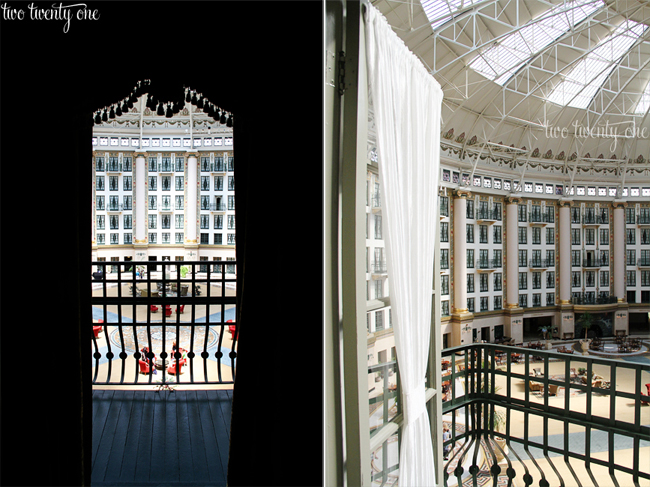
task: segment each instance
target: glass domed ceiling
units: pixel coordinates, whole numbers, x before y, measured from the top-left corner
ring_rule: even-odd
[[[501,167],[519,172],[528,167],[560,177],[618,181],[622,176],[650,181],[650,118],[650,4],[646,1],[629,1],[447,0],[373,0],[373,4],[382,12],[397,33],[440,83],[445,95],[443,103],[442,144],[448,156],[457,159],[460,165]]]

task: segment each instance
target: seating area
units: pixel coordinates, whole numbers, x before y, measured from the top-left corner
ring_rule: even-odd
[[[568,348],[564,346],[560,346],[562,347],[558,347],[557,351],[561,353],[569,354],[573,354],[574,352],[575,351],[571,348],[570,347]]]

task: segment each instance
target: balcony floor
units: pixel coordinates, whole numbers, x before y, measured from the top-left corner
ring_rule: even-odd
[[[155,392],[150,390],[93,390],[92,486],[194,486],[226,486],[232,397],[232,390],[184,390]]]

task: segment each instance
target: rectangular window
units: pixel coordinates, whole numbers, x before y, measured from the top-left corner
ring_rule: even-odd
[[[493,229],[493,243],[496,244],[501,244],[502,242],[502,226],[498,225],[500,226],[494,226]]]
[[[595,245],[595,229],[593,228],[586,228],[585,231],[585,245]]]
[[[152,191],[156,191],[157,189],[157,176],[149,176],[149,190]]]
[[[526,222],[527,220],[526,209],[526,205],[518,205],[518,221],[521,222]]]
[[[201,210],[210,210],[210,197],[206,195],[202,195],[201,198]]]
[[[524,308],[528,307],[527,306],[527,295],[525,294],[520,294],[519,297],[519,307]]]
[[[148,228],[151,229],[156,229],[157,227],[157,215],[148,215]]]
[[[641,271],[641,286],[644,287],[650,286],[650,271],[646,270],[642,270],[644,271]]]
[[[488,311],[488,306],[489,298],[487,297],[480,297],[480,311]]]
[[[376,331],[379,331],[384,329],[383,316],[383,311],[379,311],[375,312],[375,327]]]
[[[580,220],[580,208],[578,207],[571,207],[571,223],[577,223],[577,224],[581,223]]]
[[[227,236],[227,244],[230,245],[235,245],[235,234],[233,233],[228,233]]]
[[[600,271],[600,287],[608,287],[609,285],[609,271]]]
[[[223,227],[223,215],[215,215],[214,220],[214,229],[222,229]]]
[[[552,245],[555,243],[554,240],[555,235],[554,228],[547,228],[545,229],[546,233],[546,244],[550,244]]]
[[[466,218],[469,219],[474,219],[474,201],[472,200],[467,200],[466,203]]]
[[[493,252],[493,261],[492,263],[493,267],[497,268],[501,268],[502,266],[502,250],[495,249]]]
[[[116,191],[119,189],[118,186],[118,176],[109,176],[109,191]]]
[[[215,176],[214,187],[216,192],[217,191],[223,191],[223,176]]]
[[[540,227],[532,227],[531,232],[532,230],[532,244],[541,244],[541,232],[542,228]]]
[[[519,275],[519,289],[522,290],[526,290],[527,288],[527,273],[525,272],[520,272]]]
[[[519,258],[519,262],[518,263],[519,267],[525,267],[528,265],[527,258],[527,250],[519,250],[518,253]]]
[[[120,210],[119,203],[119,196],[109,196],[109,210],[114,211]]]
[[[178,155],[175,159],[175,172],[184,172],[184,158],[182,157],[178,157]]]
[[[214,234],[214,244],[217,245],[222,245],[222,234]]]
[[[104,172],[104,158],[102,157],[96,157],[95,161],[96,163],[96,172]]]
[[[210,189],[210,176],[201,176],[201,191],[209,191]]]
[[[209,234],[207,233],[201,233],[200,236],[200,243],[204,245],[210,244],[209,243]]]
[[[234,176],[228,176],[228,191],[234,191],[235,189],[235,180]]]
[[[128,195],[123,196],[123,200],[124,210],[132,210],[132,196]]]
[[[536,267],[541,267],[542,265],[541,250],[532,250],[532,265]]]
[[[102,194],[102,196],[97,196],[96,199],[96,209],[99,210],[104,210],[105,208],[105,198]]]
[[[532,306],[535,307],[540,307],[541,305],[541,293],[537,293],[532,295]]]
[[[176,195],[175,198],[175,209],[178,210],[183,210],[184,208],[184,196],[180,195]]]
[[[468,310],[471,314],[472,313],[475,311],[474,302],[475,304],[475,299],[473,298],[467,298],[467,304]]]
[[[472,224],[466,224],[466,242],[469,243],[474,243],[474,234],[473,229],[474,231],[474,225]]]
[[[488,292],[489,290],[488,285],[489,287],[488,280],[488,275],[487,273],[484,273],[480,274],[480,292]]]
[[[555,261],[555,257],[554,250],[547,250],[546,253],[546,265],[549,267],[554,267]]]
[[[157,157],[151,157],[149,158],[149,162],[148,171],[151,172],[156,172],[157,170]]]
[[[518,227],[518,243],[521,244],[526,244],[527,242],[527,228],[525,227]]]
[[[600,229],[599,232],[599,243],[601,246],[604,245],[609,245],[609,229]]]
[[[467,249],[466,252],[466,260],[467,258],[466,267],[469,268],[474,268],[474,249]]]
[[[440,201],[440,216],[449,216],[449,198],[444,196],[440,196],[439,203]]]
[[[546,306],[554,306],[555,304],[555,293],[546,293]]]
[[[479,249],[479,268],[484,269],[489,268],[489,263],[488,252],[490,252],[486,249]]]
[[[626,242],[628,245],[631,244],[636,244],[635,239],[636,229],[634,228],[626,228]]]
[[[97,215],[96,218],[96,229],[99,230],[104,230],[105,228],[105,216],[103,215]]]
[[[448,222],[440,222],[440,238],[441,242],[449,242],[449,239]]]
[[[572,271],[572,287],[580,287],[581,285],[581,272],[579,271]]]
[[[123,215],[123,228],[126,229],[132,229],[132,215]]]
[[[572,228],[571,231],[571,244],[574,245],[580,245],[580,229],[578,228]]]
[[[625,207],[625,216],[626,224],[634,224],[636,223],[635,218],[635,208],[631,207],[627,207],[626,209]]]
[[[175,215],[175,228],[178,229],[183,229],[184,227],[184,215],[180,214],[176,214],[178,215]]]
[[[585,274],[585,287],[595,287],[595,280],[596,282],[595,275],[595,271],[586,271]]]
[[[486,225],[480,225],[479,228],[480,232],[480,236],[479,243],[483,243],[487,244],[488,242],[488,226]]]
[[[493,281],[494,287],[494,291],[501,291],[502,289],[502,273],[495,273],[494,276],[494,283]]]
[[[555,287],[555,275],[554,271],[547,271],[546,274],[546,288],[549,289],[554,289]]]
[[[175,176],[175,190],[178,191],[183,191],[184,189],[184,176]]]
[[[119,229],[119,217],[116,215],[110,215],[109,219],[110,223],[110,229],[114,230],[115,229]]]
[[[640,253],[641,253],[640,260],[641,260],[640,265],[646,266],[650,265],[650,250],[641,250]]]
[[[444,316],[449,316],[449,301],[442,301],[441,304],[441,315]]]
[[[103,191],[104,189],[104,176],[97,176],[96,179],[96,190],[99,191]]]
[[[235,228],[235,215],[228,215],[228,229],[230,230],[234,230]]]
[[[449,275],[442,275],[441,278],[441,295],[449,295]]]
[[[578,250],[572,250],[571,253],[571,263],[572,267],[579,267],[580,265],[581,260],[580,251]]]
[[[449,249],[440,249],[440,269],[449,269]]]
[[[641,228],[640,231],[640,242],[642,245],[646,245],[650,244],[650,229],[646,228]]]
[[[229,195],[231,196],[228,196],[228,210],[235,210],[235,198],[233,195]]]
[[[183,244],[184,242],[184,234],[181,232],[176,232],[175,235],[175,243],[178,244]]]
[[[632,287],[636,286],[636,272],[635,270],[629,271],[629,269],[626,273],[627,280],[626,284],[627,286]]]
[[[532,275],[532,288],[535,289],[541,289],[541,272],[533,272]]]
[[[502,296],[494,296],[494,310],[498,310],[502,309]]]
[[[149,233],[148,236],[148,240],[150,244],[156,244],[157,242],[157,234],[155,233]]]
[[[171,176],[162,176],[161,178],[161,182],[162,190],[165,191],[170,191],[171,189]]]
[[[375,215],[374,218],[375,223],[374,228],[375,229],[374,236],[375,239],[382,239],[382,219],[381,215]]]
[[[636,252],[633,248],[632,250],[626,250],[626,265],[631,266],[636,265]]]
[[[203,229],[209,229],[209,215],[200,215],[200,228]]]

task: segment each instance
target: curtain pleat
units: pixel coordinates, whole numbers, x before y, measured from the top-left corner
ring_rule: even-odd
[[[395,341],[402,391],[402,409],[406,417],[400,447],[400,485],[410,487],[435,485],[435,469],[430,424],[425,401],[425,377],[429,352],[431,324],[434,246],[437,233],[436,207],[438,199],[440,116],[443,93],[437,82],[392,30],[386,20],[376,8],[369,4],[366,15],[366,47],[369,89],[376,127],[384,234]]]

